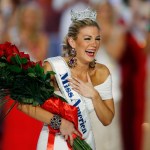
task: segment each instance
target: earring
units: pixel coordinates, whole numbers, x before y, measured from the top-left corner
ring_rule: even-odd
[[[76,51],[73,47],[69,52],[69,56],[74,57],[76,56]]]
[[[96,63],[96,59],[93,60],[93,61],[89,63],[89,67],[91,68],[95,68]]]
[[[71,57],[68,62],[68,66],[71,68],[75,67],[77,64],[77,59],[75,58],[76,54],[76,50],[72,48],[69,53],[70,58]]]
[[[73,56],[70,60],[69,58],[68,65],[70,68],[74,68],[77,64],[77,59],[74,57]]]

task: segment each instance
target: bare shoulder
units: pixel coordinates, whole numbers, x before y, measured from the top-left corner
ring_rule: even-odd
[[[96,67],[97,73],[98,74],[105,79],[110,75],[110,72],[107,66],[103,64],[97,63],[97,67],[96,65],[97,69]]]
[[[95,85],[102,84],[107,78],[110,74],[110,72],[108,68],[103,64],[101,64],[97,63],[96,66],[96,68],[94,69],[96,69],[94,77],[95,79]]]
[[[45,74],[47,71],[53,71],[51,64],[47,61],[45,61],[43,66]],[[52,74],[51,77],[52,82],[54,82],[55,78],[54,74],[53,76]]]

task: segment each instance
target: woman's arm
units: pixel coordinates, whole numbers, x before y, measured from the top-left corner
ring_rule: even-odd
[[[104,126],[105,124],[105,126],[110,124],[114,116],[115,111],[114,108],[114,104],[113,99],[106,100],[102,100],[102,99],[97,91],[96,90],[94,95],[93,93],[93,96],[91,98],[93,102],[94,108],[99,119],[102,123]]]
[[[34,106],[26,104],[19,104],[18,107],[19,110],[32,117],[44,123],[49,124],[50,124],[50,120],[53,118],[53,114],[45,110],[39,106]]]
[[[76,78],[68,79],[70,82],[70,83],[74,90],[85,97],[90,98],[92,100],[95,111],[99,119],[102,123],[104,125],[109,125],[111,122],[114,116],[115,111],[114,108],[114,104],[113,99],[103,100],[102,99],[99,93],[94,87],[92,83],[89,75],[87,73],[87,78],[88,82],[84,83],[86,82],[81,81],[81,80]],[[104,76],[105,76],[106,79],[110,73],[109,74],[109,70],[105,69],[106,71],[104,72],[106,72]],[[99,75],[98,77],[100,77]]]
[[[53,113],[47,111],[39,106],[35,106],[37,107],[31,105],[25,104],[19,104],[18,107],[19,110],[36,119],[40,121],[49,125],[52,118],[53,118],[54,114],[51,114]],[[65,140],[67,140],[69,135],[70,139],[71,146],[73,144],[73,140],[72,133],[74,133],[80,136],[78,132],[75,130],[74,125],[73,123],[63,118],[61,118],[61,122],[60,129],[61,134],[64,136]],[[50,65],[47,61],[44,66],[45,72],[48,71],[52,70]]]

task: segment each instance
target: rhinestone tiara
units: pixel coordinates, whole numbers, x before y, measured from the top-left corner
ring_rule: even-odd
[[[96,21],[96,14],[97,16],[96,11],[93,10],[89,8],[88,8],[83,11],[75,11],[71,10],[71,21],[73,21],[82,20],[87,18],[92,20],[95,21]]]

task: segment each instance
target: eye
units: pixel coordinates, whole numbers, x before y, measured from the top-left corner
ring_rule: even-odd
[[[83,39],[85,40],[91,40],[91,38],[87,38],[89,37],[85,38]]]
[[[99,37],[97,37],[96,40],[100,41],[102,39]]]
[[[100,41],[102,39],[98,38],[96,40]]]

